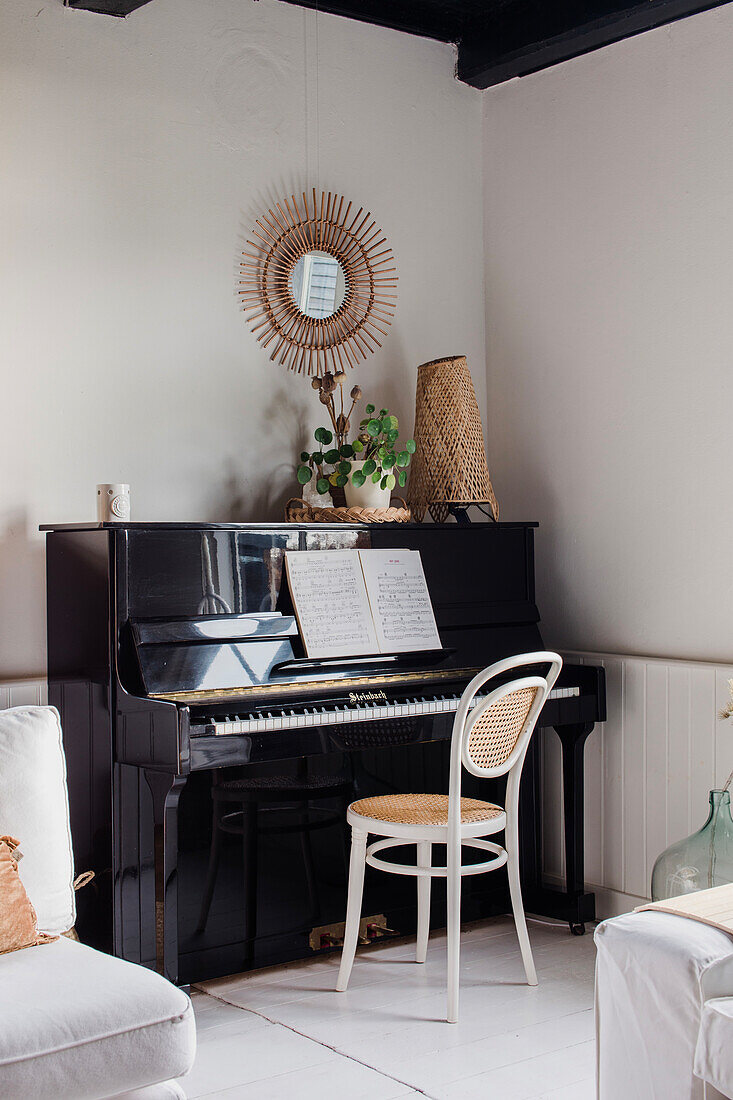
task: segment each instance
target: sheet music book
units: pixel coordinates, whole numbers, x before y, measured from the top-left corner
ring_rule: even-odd
[[[290,590],[306,654],[314,658],[401,652],[441,648],[441,644],[419,552],[407,550],[331,550],[327,551],[286,551],[285,562]]]

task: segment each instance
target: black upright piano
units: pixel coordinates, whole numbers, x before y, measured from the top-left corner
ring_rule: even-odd
[[[330,940],[315,933],[344,921],[346,889],[344,805],[353,798],[396,791],[448,791],[448,747],[453,713],[462,690],[477,670],[507,655],[544,649],[534,593],[534,523],[361,526],[357,525],[115,523],[48,526],[47,530],[48,699],[61,712],[68,769],[72,831],[77,872],[94,870],[96,879],[78,896],[78,930],[82,940],[186,983],[313,954]],[[282,567],[286,549],[411,548],[421,553],[443,648],[436,652],[308,661],[300,643]],[[535,736],[525,765],[520,801],[523,893],[528,911],[562,918],[579,934],[595,912],[583,881],[583,745],[594,724],[606,718],[603,669],[567,663],[540,720],[557,731],[562,743],[567,889],[550,891],[542,882],[539,739]],[[414,931],[417,911],[413,881],[368,870],[364,912],[399,934]],[[468,920],[509,910],[504,871],[466,880],[463,916]],[[257,804],[227,806],[234,828],[219,834],[211,808],[223,789],[254,784],[268,796],[267,813],[252,816]],[[501,800],[501,785],[468,778],[465,793]],[[444,896],[435,889],[432,925],[444,924]],[[300,790],[295,806],[289,788]]]

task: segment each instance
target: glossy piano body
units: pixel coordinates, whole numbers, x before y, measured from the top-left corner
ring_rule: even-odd
[[[338,775],[346,778],[354,797],[394,790],[446,789],[452,703],[475,670],[510,653],[543,648],[534,591],[533,524],[390,526],[129,524],[49,527],[47,541],[49,697],[61,712],[66,743],[76,867],[96,871],[95,885],[78,898],[81,938],[124,957],[162,968],[172,979],[187,982],[308,954],[311,927],[342,921],[345,909],[344,834],[337,824],[312,834],[312,864],[305,874],[300,837],[284,811],[282,825],[258,833],[256,942],[245,943],[242,916],[252,889],[238,836],[227,837],[205,931],[196,930],[211,838],[211,788],[217,777],[256,774],[273,776]],[[284,550],[371,547],[420,549],[444,649],[428,653],[314,663],[303,658],[283,577]],[[605,708],[602,669],[567,665],[558,684],[566,697],[549,700],[541,724],[555,726],[564,743],[568,889],[560,895],[542,888],[537,749],[529,755],[523,785],[523,875],[527,908],[581,923],[593,916],[593,900],[582,883],[582,744]],[[390,927],[410,932],[415,920],[414,884],[369,880],[365,913],[385,914]],[[465,919],[506,910],[506,882],[500,874],[468,880]],[[432,923],[443,922],[443,900],[438,890]]]

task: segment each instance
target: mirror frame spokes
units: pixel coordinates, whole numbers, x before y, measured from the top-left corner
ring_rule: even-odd
[[[293,195],[257,220],[252,233],[255,240],[247,240],[248,249],[242,252],[239,294],[248,323],[262,347],[270,349],[270,358],[297,372],[320,377],[329,370],[341,370],[354,366],[381,347],[380,336],[385,336],[396,307],[397,276],[393,253],[380,229],[362,206],[352,215],[353,203],[338,195],[322,191],[319,204],[316,189],[312,189],[312,210],[305,191],[300,204]],[[345,295],[338,309],[324,318],[311,317],[300,309],[292,291],[291,278],[300,259],[312,252],[322,252],[336,259],[344,273]]]

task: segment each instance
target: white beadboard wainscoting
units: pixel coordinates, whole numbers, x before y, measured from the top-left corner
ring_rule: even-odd
[[[47,701],[47,684],[45,679],[29,679],[9,682],[0,682],[0,709],[6,709],[13,706],[30,705],[45,705]]]
[[[723,784],[733,766],[733,723],[720,721],[716,715],[728,698],[728,679],[733,677],[733,666],[612,654],[568,653],[566,659],[603,665],[606,669],[608,719],[587,738],[585,760],[585,819],[586,883],[595,892],[598,917],[624,912],[647,898],[654,859],[665,847],[701,826],[706,818],[709,789]],[[559,740],[551,729],[543,732],[544,872],[550,883],[560,882],[565,872],[562,833],[562,784]],[[0,683],[0,708],[47,701],[47,688],[43,678]]]
[[[717,714],[728,698],[728,679],[733,677],[733,666],[602,653],[566,653],[567,660],[605,666],[607,682],[607,721],[595,728],[585,745],[585,860],[587,888],[596,893],[596,907],[599,918],[625,912],[649,897],[651,872],[659,852],[703,825],[707,815],[709,789],[723,784],[733,767],[733,723],[718,720]],[[550,883],[564,874],[561,821],[557,811],[562,788],[559,740],[552,730],[543,730],[544,870]]]

